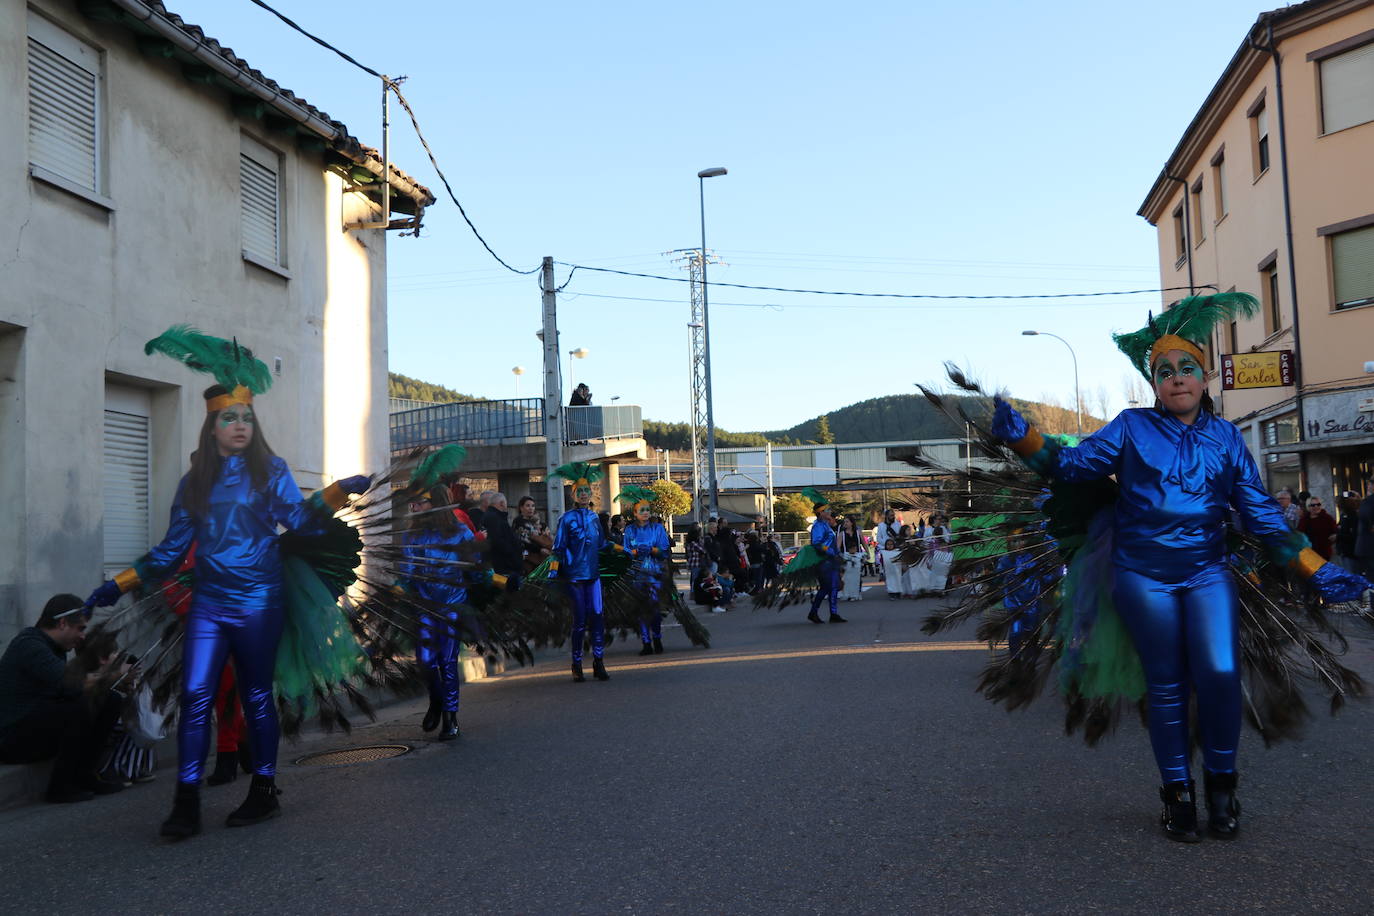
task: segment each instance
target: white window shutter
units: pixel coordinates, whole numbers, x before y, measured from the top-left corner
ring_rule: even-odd
[[[29,162],[93,191],[99,190],[100,80],[99,52],[31,13],[29,23],[28,54]]]
[[[1374,42],[1321,62],[1322,128],[1325,134],[1374,120]]]
[[[280,264],[280,187],[276,162],[265,163],[266,156],[254,156],[244,151],[240,156],[242,244],[244,252],[272,264]]]
[[[107,407],[104,417],[103,468],[103,500],[104,504],[103,555],[106,574],[112,574],[124,569],[150,548],[150,421],[148,416],[111,409]]]

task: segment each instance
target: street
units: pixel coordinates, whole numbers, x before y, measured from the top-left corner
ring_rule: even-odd
[[[1368,912],[1374,794],[1369,792],[1371,705],[1355,702],[1332,720],[1319,703],[1305,742],[1267,749],[1247,731],[1241,750],[1242,836],[1232,843],[1175,844],[1159,835],[1156,778],[1145,731],[1132,720],[1096,750],[1062,734],[1061,706],[1049,696],[1025,712],[1007,714],[972,691],[986,650],[963,632],[929,639],[918,628],[932,601],[889,602],[878,585],[860,603],[840,605],[850,624],[811,626],[802,608],[706,614],[713,648],[691,649],[677,629],[666,631],[667,654],[646,659],[619,640],[606,653],[612,681],[572,684],[562,655],[463,688],[460,739],[444,745],[421,733],[419,700],[388,707],[365,729],[282,744],[283,817],[252,828],[226,829],[222,819],[242,798],[248,780],[205,790],[205,833],[178,845],[157,840],[157,826],[170,808],[174,770],[162,767],[155,783],[73,807],[29,805],[0,815],[8,913],[324,912],[635,913],[978,912]],[[337,769],[292,765],[308,751],[403,741],[415,750],[392,759]],[[1372,643],[1357,638],[1349,656],[1355,668],[1374,677]]]

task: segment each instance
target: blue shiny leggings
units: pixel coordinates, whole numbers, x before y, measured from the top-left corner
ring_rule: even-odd
[[[460,678],[458,672],[458,661],[460,649],[460,640],[458,636],[459,608],[450,604],[438,613],[421,613],[419,620],[419,640],[416,656],[419,663],[425,669],[431,698],[441,701],[444,711],[456,713],[459,709]]]
[[[658,602],[662,582],[654,576],[643,583],[645,600],[653,605],[653,611],[640,619],[639,630],[642,642],[647,645],[654,639],[662,639],[662,615]]]
[[[1206,769],[1216,773],[1234,772],[1242,711],[1238,634],[1237,595],[1233,577],[1224,564],[1215,564],[1181,582],[1163,583],[1118,566],[1113,594],[1117,611],[1130,634],[1142,662],[1146,683],[1151,745],[1164,783],[1183,781],[1190,779],[1189,704],[1190,687],[1197,693],[1199,735]]]
[[[182,707],[178,731],[179,783],[199,785],[210,743],[210,718],[227,656],[233,658],[239,695],[250,739],[255,775],[274,777],[280,731],[272,689],[277,651],[284,624],[283,609],[250,610],[193,605],[187,616],[183,660]]]
[[[604,646],[604,621],[601,583],[599,579],[569,582],[568,589],[573,606],[573,624],[570,638],[573,663],[581,663],[583,656],[583,645],[590,615],[593,657],[600,660],[603,656]]]
[[[840,587],[840,570],[837,565],[827,561],[817,569],[818,589],[812,601],[810,610],[811,614],[816,614],[824,601],[828,598],[829,614],[834,617],[837,613],[837,604]]]

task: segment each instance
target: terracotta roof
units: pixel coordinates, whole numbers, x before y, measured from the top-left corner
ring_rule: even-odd
[[[381,155],[379,151],[360,142],[344,124],[253,67],[232,50],[206,34],[201,27],[187,22],[175,13],[168,10],[161,0],[110,0],[111,4],[123,12],[125,25],[135,23],[155,33],[160,32],[153,22],[153,16],[159,17],[196,44],[194,48],[180,50],[195,57],[202,51],[216,56],[228,64],[250,83],[255,83],[275,94],[285,105],[268,98],[262,101],[321,137],[332,149],[346,159],[380,177],[382,172]],[[418,212],[435,203],[435,197],[429,189],[392,164],[389,177],[393,190],[409,198]],[[302,123],[300,112],[305,112],[314,123]]]

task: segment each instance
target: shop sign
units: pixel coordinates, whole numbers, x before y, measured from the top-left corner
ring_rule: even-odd
[[[1304,415],[1306,436],[1307,440],[1323,440],[1374,435],[1374,414],[1369,411],[1369,388],[1312,396],[1304,399]]]
[[[1289,386],[1293,384],[1293,354],[1291,350],[1281,350],[1222,355],[1221,373],[1223,389],[1229,390]]]

